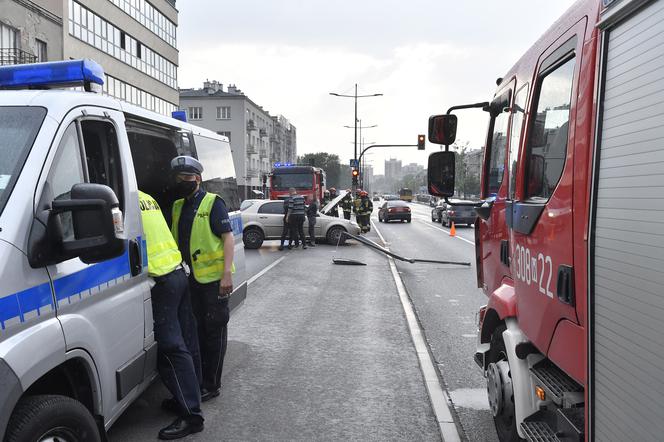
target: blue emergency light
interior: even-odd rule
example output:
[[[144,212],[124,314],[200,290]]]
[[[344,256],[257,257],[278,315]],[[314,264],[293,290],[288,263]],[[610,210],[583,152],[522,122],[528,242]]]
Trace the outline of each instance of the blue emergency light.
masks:
[[[278,162],[274,164],[274,168],[292,167],[294,165],[291,163],[282,163]]]
[[[45,89],[59,87],[70,87],[83,86],[86,91],[99,92],[104,82],[104,71],[100,65],[89,59],[74,60],[5,66],[0,68],[0,89]]]
[[[172,111],[172,118],[178,120],[185,122],[187,122],[187,116],[186,111],[182,110]]]

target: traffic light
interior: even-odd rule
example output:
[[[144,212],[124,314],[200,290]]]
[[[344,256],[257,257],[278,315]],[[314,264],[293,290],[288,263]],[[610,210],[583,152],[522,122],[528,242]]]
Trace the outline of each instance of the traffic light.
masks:
[[[358,183],[358,179],[359,173],[358,169],[352,169],[352,183],[353,185],[357,185]]]
[[[421,134],[419,135],[418,136],[418,142],[417,144],[418,150],[425,150],[425,135]]]

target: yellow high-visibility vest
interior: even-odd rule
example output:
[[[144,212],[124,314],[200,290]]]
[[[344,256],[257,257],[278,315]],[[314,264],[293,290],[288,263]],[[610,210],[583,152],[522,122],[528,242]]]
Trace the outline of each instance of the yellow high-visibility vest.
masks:
[[[224,251],[222,239],[214,234],[210,226],[210,215],[215,200],[218,196],[212,193],[206,193],[199,206],[193,222],[190,240],[190,254],[193,274],[196,280],[202,284],[218,281],[222,278],[224,269]],[[172,222],[171,231],[174,238],[178,243],[178,227],[183,205],[185,199],[180,199],[174,202],[172,213]],[[235,271],[234,264],[231,271]]]
[[[145,238],[147,246],[148,264],[148,274],[151,276],[162,276],[172,272],[182,261],[181,254],[164,218],[158,203],[149,195],[139,191],[139,204]]]

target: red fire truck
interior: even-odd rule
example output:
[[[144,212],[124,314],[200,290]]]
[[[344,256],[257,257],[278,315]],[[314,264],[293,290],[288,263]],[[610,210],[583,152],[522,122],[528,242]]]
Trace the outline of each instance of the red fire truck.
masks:
[[[581,0],[574,4],[497,83],[498,88],[491,102],[451,107],[447,114],[431,117],[428,130],[431,142],[446,145],[446,150],[432,154],[429,161],[429,193],[449,198],[454,192],[454,153],[447,148],[455,140],[458,109],[481,108],[490,115],[481,182],[482,202],[475,207],[479,219],[475,223],[477,279],[489,302],[480,309],[477,353],[474,358],[486,376],[489,403],[501,441],[514,441],[524,438],[531,441],[664,441],[664,154],[664,0]],[[504,24],[511,31],[524,23]]]
[[[270,199],[285,199],[289,194],[289,188],[294,187],[299,194],[304,196],[307,203],[309,203],[314,195],[318,196],[319,201],[323,201],[324,192],[326,188],[326,175],[323,169],[311,166],[306,166],[276,163],[270,175]]]

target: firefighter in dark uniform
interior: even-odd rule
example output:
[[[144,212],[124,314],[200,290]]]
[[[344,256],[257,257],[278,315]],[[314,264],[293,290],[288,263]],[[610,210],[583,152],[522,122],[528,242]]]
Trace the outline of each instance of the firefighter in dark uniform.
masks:
[[[198,324],[198,330],[202,367],[201,398],[204,402],[220,395],[221,377],[227,344],[227,326],[229,319],[229,298],[233,291],[232,273],[234,272],[234,239],[233,230],[225,204],[219,196],[205,191],[201,187],[203,167],[196,159],[186,156],[178,156],[171,161],[171,168],[175,176],[176,189],[179,199],[175,201],[172,211],[172,232],[184,259],[191,270],[189,281],[193,308]]]
[[[370,231],[370,217],[372,213],[373,209],[373,204],[366,191],[361,191],[360,196],[358,212],[358,218],[362,233],[366,233]]]
[[[164,401],[162,406],[180,415],[175,421],[159,432],[159,439],[178,439],[203,430],[204,424],[200,405],[201,401],[200,384],[201,372],[199,346],[195,319],[192,309],[187,278],[183,268],[181,254],[157,202],[149,195],[139,191],[139,204],[147,249],[148,263],[148,274],[154,283],[151,292],[155,339],[158,346],[158,370],[162,380],[173,397]]]
[[[342,209],[344,217],[346,220],[350,220],[353,207],[352,196],[350,189],[347,192],[346,196],[341,200],[340,205]]]
[[[338,196],[336,188],[332,187],[329,191],[329,200],[328,202],[333,200]],[[338,206],[334,206],[329,210],[327,214],[330,216],[339,218],[338,217]]]
[[[352,201],[352,204],[353,212],[355,215],[356,219],[356,223],[361,226],[361,220],[359,212],[361,197],[360,199],[360,194],[362,191],[361,189],[357,189],[354,197]]]

